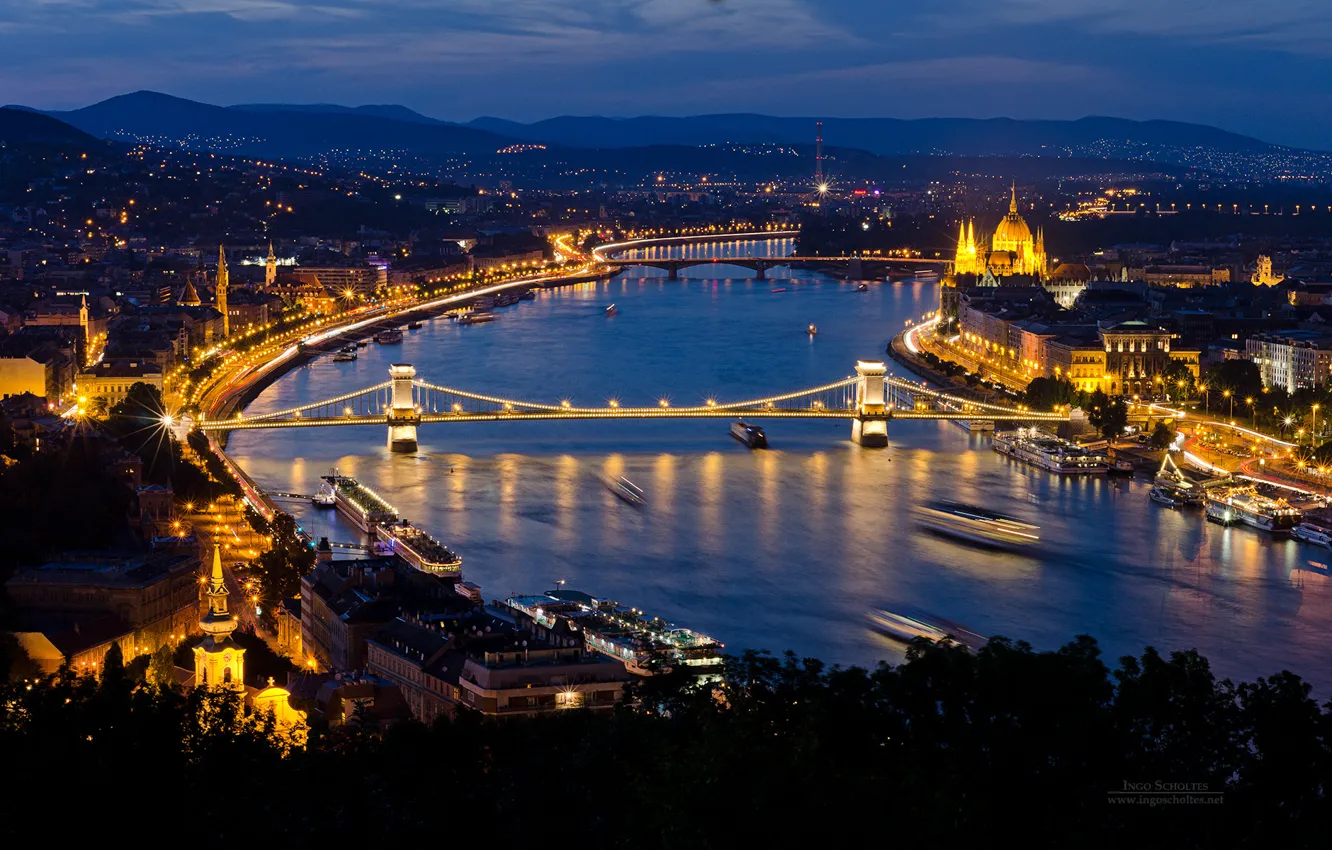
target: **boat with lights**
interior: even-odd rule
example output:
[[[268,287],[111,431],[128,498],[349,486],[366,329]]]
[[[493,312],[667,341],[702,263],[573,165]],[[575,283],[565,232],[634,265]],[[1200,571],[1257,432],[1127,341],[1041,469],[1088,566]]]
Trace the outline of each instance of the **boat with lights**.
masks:
[[[335,491],[331,484],[325,479],[321,484],[317,492],[312,496],[311,500],[313,505],[318,508],[335,508],[336,496]]]
[[[1225,525],[1240,523],[1274,534],[1287,533],[1300,524],[1304,513],[1288,504],[1284,499],[1272,498],[1260,494],[1255,487],[1235,488],[1213,488],[1207,493],[1205,508],[1207,518]]]
[[[462,558],[422,530],[405,520],[378,525],[376,532],[377,538],[395,554],[419,571],[438,576],[457,578],[461,576]]]
[[[390,328],[380,331],[374,335],[375,342],[381,344],[395,344],[403,342],[403,334],[401,330],[396,328]]]
[[[715,675],[723,662],[724,645],[712,637],[645,614],[637,609],[624,607],[615,601],[599,599],[579,591],[559,589],[531,596],[513,596],[502,603],[522,621],[529,621],[537,630],[564,631],[581,636],[586,649],[620,660],[630,672],[643,677],[663,673],[680,666],[700,675]]]
[[[875,608],[867,616],[870,627],[876,632],[899,641],[908,642],[920,637],[935,643],[955,643],[975,649],[987,643],[984,637],[953,623],[916,612],[901,613]]]
[[[376,527],[383,524],[396,522],[399,518],[398,511],[379,495],[352,477],[340,475],[336,469],[322,479],[333,491],[335,508],[365,534],[374,535]]]
[[[1039,544],[1039,527],[1016,518],[975,506],[949,500],[938,500],[915,508],[917,522],[922,528],[939,535],[987,547],[1007,549],[1023,549]]]
[[[1112,465],[1106,456],[1081,447],[1076,444],[1032,428],[1006,432],[996,432],[992,441],[992,448],[997,452],[1059,474],[1106,474]]]

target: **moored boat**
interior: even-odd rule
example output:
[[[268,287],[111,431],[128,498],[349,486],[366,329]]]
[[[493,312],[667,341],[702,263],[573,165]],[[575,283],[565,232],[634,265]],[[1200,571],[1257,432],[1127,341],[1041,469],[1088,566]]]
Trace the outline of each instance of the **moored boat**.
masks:
[[[1103,474],[1109,471],[1111,464],[1106,456],[1050,434],[1032,428],[1006,432],[996,432],[992,442],[992,450],[1060,474]]]
[[[418,320],[412,320],[407,325],[408,330],[416,330],[421,329],[423,325],[422,321]]]
[[[396,344],[403,342],[403,334],[401,330],[396,328],[390,328],[376,333],[374,337],[375,342],[382,344]]]
[[[457,320],[457,324],[462,325],[469,325],[486,323],[496,319],[495,314],[483,311],[474,311],[461,316]]]
[[[1213,488],[1206,496],[1207,518],[1227,524],[1238,522],[1260,530],[1275,534],[1288,533],[1303,520],[1303,512],[1290,506],[1284,499],[1275,499],[1260,494],[1255,487],[1223,488]]]
[[[1164,486],[1158,485],[1152,487],[1149,493],[1149,497],[1152,501],[1170,508],[1179,508],[1183,502],[1173,494]]]
[[[419,528],[406,520],[392,523],[380,524],[376,530],[377,537],[397,555],[416,569],[430,574],[449,577],[461,577],[462,558]]]

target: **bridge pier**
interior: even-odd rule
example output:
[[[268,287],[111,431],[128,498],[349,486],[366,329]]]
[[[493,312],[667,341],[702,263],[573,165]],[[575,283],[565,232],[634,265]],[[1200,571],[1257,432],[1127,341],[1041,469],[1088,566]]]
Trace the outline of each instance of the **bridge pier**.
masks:
[[[672,262],[667,265],[668,276],[668,280],[679,280],[679,263]]]
[[[859,258],[848,259],[846,277],[847,280],[864,280],[863,261]]]
[[[890,414],[886,406],[885,387],[886,365],[879,361],[857,361],[856,368],[858,382],[856,386],[856,417],[852,422],[852,442],[867,448],[883,448],[888,446],[887,426]]]
[[[755,264],[757,276],[757,280],[763,281],[767,280],[766,275],[767,264],[760,262]]]
[[[413,382],[416,374],[413,366],[406,364],[394,364],[389,368],[392,381],[392,403],[386,418],[388,427],[388,444],[391,452],[408,453],[414,452],[418,449],[417,433],[420,417],[415,407],[412,396]]]

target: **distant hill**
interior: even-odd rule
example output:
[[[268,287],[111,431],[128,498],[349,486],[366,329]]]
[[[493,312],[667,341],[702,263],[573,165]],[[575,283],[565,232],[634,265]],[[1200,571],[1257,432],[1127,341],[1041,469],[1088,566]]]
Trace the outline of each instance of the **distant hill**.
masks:
[[[302,105],[280,104],[239,104],[229,108],[235,110],[262,112],[302,112],[363,115],[420,124],[459,126],[459,125],[431,118],[404,106],[392,104],[349,107],[335,104],[306,104]]]
[[[1134,121],[1116,118],[1091,117],[1070,121],[940,118],[909,120],[885,118],[847,119],[823,119],[825,143],[887,155],[934,153],[970,156],[1088,154],[1099,144],[1186,147],[1202,147],[1225,152],[1256,153],[1277,148],[1269,143],[1209,126],[1169,121]],[[489,117],[474,119],[468,126],[530,141],[541,141],[577,147],[633,147],[652,144],[700,145],[725,142],[754,143],[812,144],[817,118],[789,118],[750,114],[719,114],[679,118],[659,117],[614,118],[565,116],[527,124]]]
[[[515,141],[483,129],[439,122],[400,107],[382,106],[351,108],[324,106],[309,107],[270,105],[221,107],[148,91],[142,91],[111,98],[78,110],[45,113],[95,136],[127,141],[170,141],[195,147],[273,157],[309,156],[335,149],[408,149],[421,154],[490,153]]]
[[[41,113],[18,107],[2,107],[0,111],[0,141],[7,145],[36,144],[70,144],[89,149],[101,146],[105,143],[73,126]]]

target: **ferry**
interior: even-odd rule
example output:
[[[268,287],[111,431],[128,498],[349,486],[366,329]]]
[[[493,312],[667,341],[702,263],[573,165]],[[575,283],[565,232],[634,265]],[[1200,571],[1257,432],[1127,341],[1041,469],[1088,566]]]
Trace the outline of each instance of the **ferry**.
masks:
[[[983,546],[1006,549],[1028,548],[1039,542],[1039,527],[1025,522],[1019,519],[982,508],[948,500],[938,500],[916,508],[915,512],[918,523],[922,528],[940,535]]]
[[[977,649],[987,643],[982,636],[956,625],[921,614],[908,615],[875,608],[868,615],[869,624],[876,632],[903,642],[909,642],[917,638],[922,638],[935,643],[949,642]]]
[[[355,346],[350,346],[337,351],[331,359],[335,362],[351,362],[357,360],[358,356]]]
[[[495,297],[495,307],[507,307],[517,304],[519,299],[517,295],[509,292],[504,292]]]
[[[335,468],[326,476],[321,477],[334,492],[334,505],[338,511],[364,533],[373,535],[375,528],[381,524],[395,522],[399,519],[397,510],[380,496],[352,477],[340,475]]]
[[[1105,456],[1083,448],[1073,443],[1032,428],[1009,432],[996,432],[991,445],[995,451],[1059,474],[1105,474],[1110,468],[1109,459]]]
[[[815,336],[818,332],[816,325],[811,322],[807,327],[807,334],[810,336]]]
[[[1240,523],[1271,533],[1288,533],[1302,521],[1303,513],[1282,499],[1273,499],[1259,494],[1254,487],[1237,488],[1217,488],[1206,495],[1206,512],[1207,518],[1225,525]]]
[[[769,447],[763,428],[747,423],[742,420],[738,420],[730,425],[730,435],[751,449],[765,449]]]
[[[391,328],[379,332],[374,335],[375,342],[382,344],[396,344],[403,342],[403,334],[401,330],[396,328]]]
[[[487,323],[496,319],[495,314],[483,311],[474,311],[461,316],[457,320],[458,325],[470,325]]]
[[[605,315],[609,317],[616,315],[617,311],[616,305],[613,303],[605,308]]]
[[[462,558],[442,544],[406,520],[379,525],[376,531],[379,540],[387,545],[391,551],[419,571],[439,576],[460,577]]]
[[[1164,486],[1157,485],[1152,487],[1149,493],[1149,497],[1152,501],[1170,508],[1179,508],[1184,503],[1174,493]]]
[[[1121,458],[1116,458],[1113,462],[1108,471],[1112,475],[1121,475],[1131,477],[1135,474],[1135,466],[1132,461]]]
[[[1154,483],[1162,488],[1172,497],[1183,505],[1194,506],[1202,505],[1203,499],[1201,488],[1183,473],[1173,461],[1167,453],[1163,460],[1162,465],[1156,474]]]

